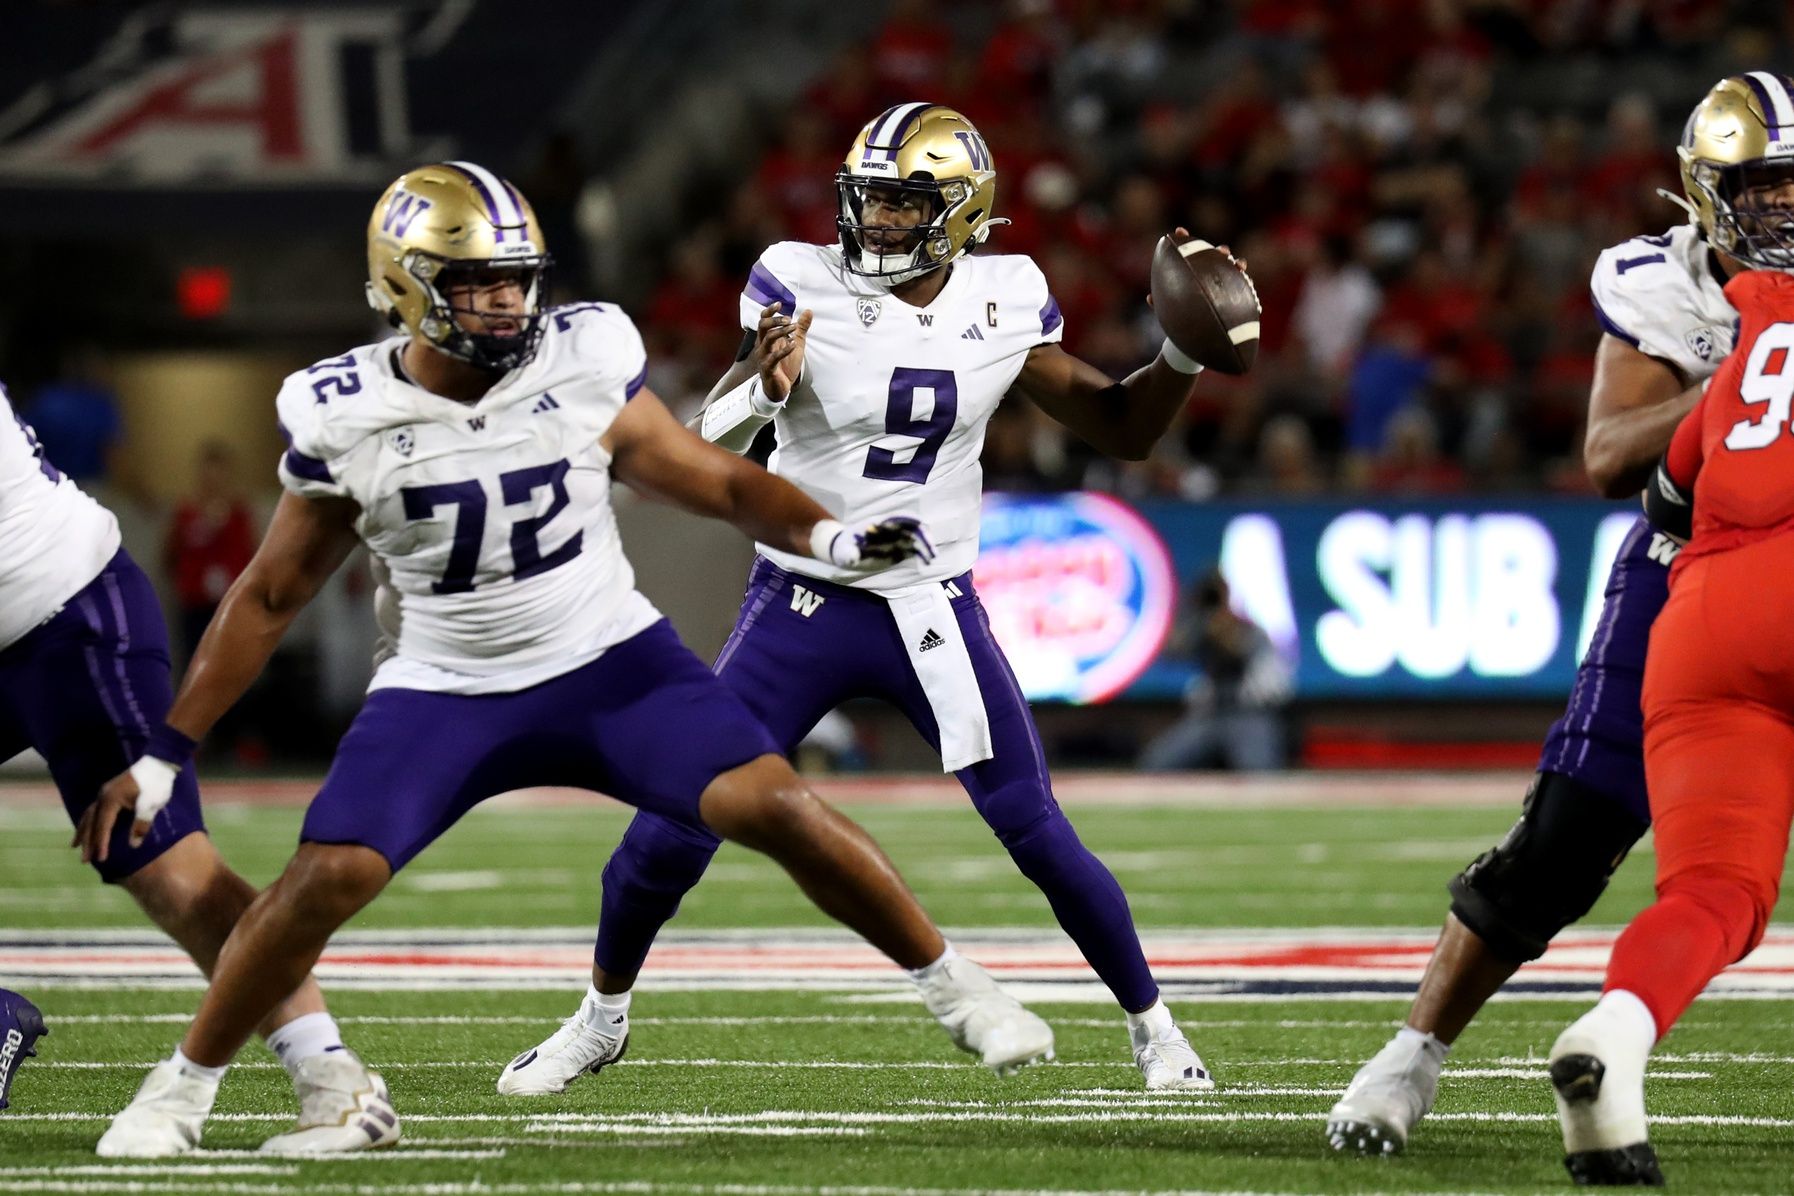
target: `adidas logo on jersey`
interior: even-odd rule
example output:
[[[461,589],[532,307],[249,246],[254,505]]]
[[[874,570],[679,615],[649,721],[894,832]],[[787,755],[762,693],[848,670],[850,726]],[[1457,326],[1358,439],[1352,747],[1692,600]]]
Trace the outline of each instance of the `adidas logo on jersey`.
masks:
[[[531,410],[532,414],[540,413],[551,410],[559,409],[559,405],[550,392],[545,392]]]
[[[981,340],[985,339],[984,335],[976,324],[968,326],[966,331],[962,333],[960,339]]]
[[[946,645],[946,639],[931,627],[926,632],[918,646],[919,651],[924,652]]]

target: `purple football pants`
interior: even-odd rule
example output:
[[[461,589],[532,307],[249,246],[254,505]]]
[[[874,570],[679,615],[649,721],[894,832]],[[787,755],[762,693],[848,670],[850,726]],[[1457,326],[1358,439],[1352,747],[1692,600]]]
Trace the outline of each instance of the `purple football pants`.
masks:
[[[70,819],[77,823],[106,782],[125,770],[143,753],[151,727],[165,718],[173,699],[166,631],[152,584],[122,548],[98,575],[48,620],[0,651],[0,762],[32,746],[45,757]],[[204,830],[195,771],[189,762],[176,778],[172,797],[139,847],[129,845],[130,819],[121,819],[113,832],[107,860],[93,865],[106,882],[117,882],[137,872],[188,835]]]
[[[980,813],[1026,877],[1041,889],[1059,922],[1125,1010],[1140,1011],[1155,1002],[1159,993],[1138,940],[1125,895],[1109,870],[1083,845],[1053,797],[1043,751],[1030,711],[966,574],[945,585],[970,655],[991,724],[994,756],[955,773]],[[880,698],[898,707],[933,746],[940,744],[934,713],[915,676],[887,602],[871,594],[794,574],[760,558],[753,569],[735,630],[719,655],[714,669],[788,753],[828,711],[850,698]],[[675,822],[645,809],[637,814],[603,872],[603,906],[594,959],[604,971],[623,976],[639,971],[660,928],[676,913],[680,900],[700,879],[720,841],[701,828]],[[800,586],[821,603],[802,601],[792,587]]]
[[[1651,822],[1643,762],[1642,681],[1652,625],[1667,600],[1668,568],[1660,556],[1652,556],[1654,529],[1641,517],[1620,547],[1608,577],[1601,616],[1575,680],[1565,714],[1548,730],[1538,770],[1567,775],[1619,805],[1645,825]]]

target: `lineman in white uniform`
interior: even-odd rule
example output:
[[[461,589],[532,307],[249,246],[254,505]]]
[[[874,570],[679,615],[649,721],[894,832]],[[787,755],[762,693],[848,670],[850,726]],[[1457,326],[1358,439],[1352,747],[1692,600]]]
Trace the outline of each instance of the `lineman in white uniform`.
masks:
[[[848,530],[796,488],[690,434],[643,385],[646,355],[632,323],[611,305],[585,304],[543,312],[537,302],[546,258],[534,214],[509,183],[472,163],[442,163],[407,172],[381,197],[368,227],[370,298],[409,335],[314,365],[286,380],[277,403],[291,443],[279,470],[286,493],[254,562],[227,596],[167,718],[171,733],[199,739],[259,672],[287,625],[360,540],[380,562],[384,660],[305,820],[295,859],[236,933],[181,1049],[154,1070],[99,1143],[102,1155],[177,1155],[195,1146],[225,1068],[264,1011],[310,967],[335,929],[375,897],[395,873],[479,801],[498,793],[547,784],[601,790],[697,833],[726,835],[775,857],[822,908],[928,981],[929,1007],[959,1043],[1002,1071],[1052,1054],[1051,1030],[948,948],[889,863],[862,831],[811,796],[740,701],[695,658],[639,593],[618,539],[608,493],[613,478],[837,567],[875,569],[929,550],[913,519]],[[329,1127],[366,1148],[395,1141],[399,1126],[383,1082],[346,1051]],[[157,803],[140,766],[107,787],[100,830],[134,804],[140,825]]]

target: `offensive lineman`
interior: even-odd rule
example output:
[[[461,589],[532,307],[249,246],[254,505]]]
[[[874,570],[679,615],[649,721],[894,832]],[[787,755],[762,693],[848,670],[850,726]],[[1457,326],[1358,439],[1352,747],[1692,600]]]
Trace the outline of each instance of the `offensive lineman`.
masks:
[[[122,546],[115,516],[54,467],[0,385],[0,762],[32,747],[45,757],[70,820],[83,825],[107,780],[149,748],[173,697],[165,625],[151,582]],[[254,898],[255,890],[223,861],[204,827],[195,772],[185,760],[164,767],[163,782],[172,794],[165,816],[146,836],[131,836],[125,826],[82,853],[105,883],[122,885],[148,916],[209,975],[232,927]],[[254,1023],[290,1073],[306,1125],[327,1100],[343,1041],[307,968],[298,970]],[[21,996],[0,989],[0,1108],[13,1073],[45,1030],[41,1013]],[[288,1134],[282,1148],[305,1152],[343,1149],[329,1133]]]
[[[972,583],[982,490],[979,458],[987,421],[1012,388],[1107,454],[1142,460],[1186,403],[1199,366],[1167,341],[1159,358],[1120,383],[1061,349],[1062,317],[1038,267],[1024,255],[970,255],[994,227],[995,170],[984,140],[962,114],[943,106],[908,102],[865,125],[837,174],[839,244],[775,243],[753,267],[741,300],[744,347],[697,423],[706,439],[740,453],[773,421],[779,446],[768,468],[857,521],[902,516],[922,518],[937,540],[937,555],[865,577],[762,541],[735,631],[713,665],[786,751],[829,711],[850,697],[879,697],[896,705],[941,754],[1023,873],[1045,893],[1056,917],[1125,1011],[1135,1059],[1149,1090],[1212,1088],[1206,1068],[1161,1001],[1118,882],[1081,841],[1055,802],[1031,712],[992,633]],[[514,1059],[498,1079],[501,1093],[554,1093],[625,1049],[630,991],[656,935],[706,869],[719,840],[643,810],[606,866],[593,982],[579,1011],[551,1038]]]
[[[288,377],[276,401],[290,445],[279,466],[285,493],[261,547],[210,625],[151,752],[109,786],[83,833],[96,843],[132,807],[141,833],[168,795],[156,783],[245,691],[292,620],[360,539],[376,557],[384,651],[368,696],[307,814],[297,855],[232,933],[195,1020],[173,1058],[156,1066],[98,1144],[102,1156],[180,1155],[197,1144],[224,1070],[255,1024],[309,970],[335,929],[375,897],[395,873],[483,798],[541,784],[601,789],[695,833],[720,833],[774,856],[821,908],[854,928],[916,977],[929,1007],[958,1043],[1002,1071],[1052,1054],[1052,1031],[949,949],[887,860],[858,828],[811,796],[740,702],[701,665],[634,585],[609,502],[612,478],[843,570],[876,568],[933,552],[915,520],[884,519],[855,534],[793,486],[689,433],[645,387],[645,349],[631,321],[613,306],[585,302],[544,312],[537,303],[547,259],[534,213],[510,183],[469,162],[411,170],[383,194],[368,225],[370,301],[410,335],[353,350]],[[392,1144],[400,1130],[383,1082],[344,1051],[335,1127],[365,1148]]]
[[[1328,1117],[1327,1136],[1335,1149],[1395,1153],[1432,1105],[1445,1054],[1476,1013],[1521,965],[1540,956],[1557,933],[1586,914],[1651,820],[1644,773],[1641,689],[1650,630],[1665,601],[1675,543],[1641,517],[1619,550],[1607,582],[1605,605],[1565,714],[1550,730],[1522,816],[1504,840],[1451,881],[1452,909],[1404,1027],[1358,1073]],[[1662,234],[1625,241],[1601,254],[1591,279],[1595,309],[1605,333],[1598,349],[1585,452],[1591,479],[1608,498],[1635,494],[1734,342],[1737,315],[1722,289],[1729,278],[1747,269],[1788,267],[1758,232],[1759,212],[1776,224],[1794,209],[1794,157],[1778,144],[1782,126],[1794,134],[1794,78],[1760,71],[1720,80],[1691,113],[1678,149],[1689,221]]]

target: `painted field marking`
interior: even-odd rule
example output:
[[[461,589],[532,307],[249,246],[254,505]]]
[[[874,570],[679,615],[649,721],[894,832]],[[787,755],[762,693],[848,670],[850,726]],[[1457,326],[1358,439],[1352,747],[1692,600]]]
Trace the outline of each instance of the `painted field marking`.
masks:
[[[635,1114],[429,1114],[405,1116],[405,1124],[512,1124],[557,1131],[582,1132],[581,1126],[632,1125],[679,1131],[701,1126],[771,1124],[849,1125],[904,1124],[922,1121],[952,1122],[974,1120],[1013,1124],[1067,1124],[1093,1122],[1211,1122],[1244,1121],[1314,1123],[1324,1121],[1325,1113],[1319,1111],[1190,1109],[1154,1104],[1133,1109],[1115,1108],[1072,1114],[1043,1116],[997,1104],[982,1107],[967,1101],[970,1107],[931,1112],[920,1110],[886,1113],[846,1111],[773,1110],[748,1114],[645,1113]],[[1653,1116],[1651,1125],[1794,1129],[1794,1119],[1748,1115],[1693,1114]],[[1430,1121],[1482,1123],[1557,1123],[1556,1113],[1488,1111],[1431,1113]],[[112,1114],[83,1112],[15,1113],[7,1112],[0,1122],[110,1122]],[[213,1114],[211,1122],[262,1123],[291,1121],[291,1112]],[[410,1157],[404,1149],[343,1157],[367,1159]]]

